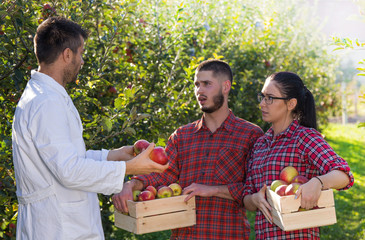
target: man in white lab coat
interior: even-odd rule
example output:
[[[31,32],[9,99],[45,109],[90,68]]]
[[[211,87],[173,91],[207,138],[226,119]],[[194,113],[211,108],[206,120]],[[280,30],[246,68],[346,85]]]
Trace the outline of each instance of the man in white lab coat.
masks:
[[[82,57],[84,42],[88,33],[77,24],[64,18],[56,17],[47,20],[38,27],[34,42],[35,52],[39,66],[38,70],[31,73],[31,77],[17,106],[13,123],[13,157],[19,206],[17,225],[17,239],[35,239],[39,240],[54,239],[104,239],[97,193],[108,194],[119,193],[122,189],[125,174],[143,174],[153,172],[162,172],[168,167],[153,162],[148,156],[155,144],[150,144],[149,148],[133,159],[133,146],[128,146],[112,150],[86,150],[82,134],[83,129],[79,114],[65,88],[66,84],[76,80],[80,67],[84,63]]]

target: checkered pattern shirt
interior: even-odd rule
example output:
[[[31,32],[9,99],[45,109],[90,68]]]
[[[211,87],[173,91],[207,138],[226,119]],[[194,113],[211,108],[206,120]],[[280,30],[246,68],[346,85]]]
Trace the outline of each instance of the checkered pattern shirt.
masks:
[[[316,130],[300,126],[295,119],[288,128],[274,139],[272,128],[269,129],[266,134],[258,139],[254,146],[249,162],[249,171],[247,177],[244,195],[256,193],[262,188],[265,183],[269,187],[273,181],[279,178],[280,171],[286,166],[294,166],[298,171],[300,175],[303,175],[310,179],[315,176],[322,175],[334,170],[341,170],[348,174],[351,183],[343,189],[349,188],[353,185],[354,179],[347,162],[337,155],[329,145]],[[274,224],[272,225],[268,222],[260,210],[256,212],[255,230],[257,239],[320,239],[319,228],[314,228],[292,231],[283,231]]]
[[[134,177],[142,181],[144,186],[151,185],[155,186],[166,185],[178,181],[183,188],[188,186],[193,183],[209,185],[227,185],[230,193],[234,199],[234,201],[217,197],[202,197],[196,196],[196,225],[172,230],[171,239],[195,239],[202,240],[207,239],[211,240],[224,239],[248,239],[250,230],[245,211],[242,206],[243,186],[245,179],[245,173],[247,166],[246,158],[249,156],[249,152],[258,138],[263,135],[263,131],[257,126],[247,121],[236,117],[235,117],[232,111],[220,127],[213,134],[205,125],[203,118],[199,120],[179,128],[170,137],[166,149],[169,158],[170,164],[169,168],[162,174],[153,173],[148,175]]]

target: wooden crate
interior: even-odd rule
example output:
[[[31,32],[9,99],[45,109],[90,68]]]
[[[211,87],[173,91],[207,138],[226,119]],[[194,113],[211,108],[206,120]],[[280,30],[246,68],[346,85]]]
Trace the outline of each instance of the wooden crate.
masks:
[[[320,208],[310,210],[302,211],[298,211],[300,206],[301,198],[294,199],[294,195],[286,196],[280,196],[271,190],[267,189],[266,193],[268,201],[272,208],[271,213],[273,218],[273,222],[283,230],[288,231],[303,229],[308,228],[323,226],[335,224],[337,222],[335,209],[334,198],[332,189],[324,190],[321,193],[321,195],[318,201],[318,207]]]
[[[168,198],[158,199],[140,202],[128,201],[127,204],[128,205],[129,215],[126,215],[118,211],[115,211],[115,226],[136,234],[141,234],[166,230],[191,226],[196,224],[195,197],[191,198],[188,202],[183,202],[187,195],[181,195]]]

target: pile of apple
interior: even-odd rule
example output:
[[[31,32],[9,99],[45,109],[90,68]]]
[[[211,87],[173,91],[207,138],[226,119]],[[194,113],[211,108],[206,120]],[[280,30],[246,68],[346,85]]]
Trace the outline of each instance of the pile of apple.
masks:
[[[168,162],[168,159],[164,148],[159,146],[156,146],[151,152],[149,156],[151,160],[152,160],[157,163],[164,165]],[[150,143],[146,140],[143,139],[136,141],[133,146],[135,155],[137,155],[144,151],[146,149],[147,149]]]
[[[307,182],[308,182],[308,178],[299,174],[296,168],[291,166],[287,166],[281,170],[278,180],[274,180],[269,188],[277,194],[281,196],[294,195],[300,186],[301,185]]]
[[[156,189],[155,187],[151,185],[147,186],[144,190],[141,191],[137,190],[133,191],[133,200],[136,201],[145,201],[152,200],[158,198],[167,198],[169,197],[181,195],[182,191],[182,187],[177,183],[173,183],[168,186],[164,185],[158,186]]]

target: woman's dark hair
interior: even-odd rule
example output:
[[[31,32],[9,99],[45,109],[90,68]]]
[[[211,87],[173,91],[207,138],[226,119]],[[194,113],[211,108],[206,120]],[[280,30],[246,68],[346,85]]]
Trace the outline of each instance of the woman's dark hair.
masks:
[[[70,48],[75,54],[81,45],[81,37],[85,40],[88,36],[88,32],[79,25],[72,21],[62,17],[51,17],[43,22],[37,29],[36,35],[34,39],[34,44],[35,54],[39,63],[43,63],[50,64],[54,62],[57,58],[66,48]]]
[[[207,60],[200,63],[196,70],[196,74],[197,73],[201,71],[212,71],[214,76],[222,75],[228,79],[231,83],[232,85],[233,78],[233,74],[229,64],[221,60],[215,59],[209,59],[211,60]]]
[[[298,119],[300,125],[312,128],[317,129],[316,113],[315,104],[314,98],[311,92],[307,89],[302,80],[297,74],[290,72],[277,72],[268,77],[275,82],[280,91],[283,96],[290,99],[293,98],[297,99],[297,104],[293,112],[296,119]]]

